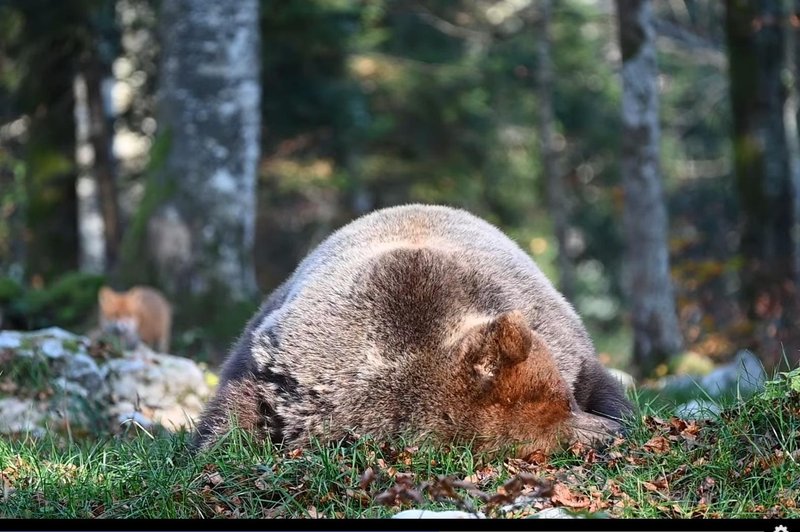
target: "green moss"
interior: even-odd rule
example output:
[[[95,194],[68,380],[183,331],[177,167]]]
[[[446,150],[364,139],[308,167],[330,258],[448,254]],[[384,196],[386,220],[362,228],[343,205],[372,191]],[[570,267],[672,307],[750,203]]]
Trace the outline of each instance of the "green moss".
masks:
[[[9,380],[16,385],[15,397],[30,397],[35,396],[40,392],[48,390],[53,374],[46,357],[35,350],[29,355],[19,355],[3,358],[0,362],[0,379]]]

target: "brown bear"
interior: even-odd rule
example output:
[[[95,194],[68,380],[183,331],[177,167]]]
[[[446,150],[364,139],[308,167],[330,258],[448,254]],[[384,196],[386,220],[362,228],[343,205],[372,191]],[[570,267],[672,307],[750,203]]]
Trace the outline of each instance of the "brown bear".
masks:
[[[442,206],[408,205],[375,211],[348,224],[323,241],[268,298],[246,328],[223,367],[220,386],[198,425],[196,445],[205,447],[230,428],[231,421],[259,436],[296,446],[309,443],[310,438],[337,439],[351,433],[388,437],[412,433],[445,441],[465,441],[484,451],[513,444],[521,457],[537,449],[548,452],[572,440],[593,441],[620,427],[618,420],[631,409],[620,385],[600,364],[588,334],[572,307],[545,277],[530,257],[497,228],[465,211]]]

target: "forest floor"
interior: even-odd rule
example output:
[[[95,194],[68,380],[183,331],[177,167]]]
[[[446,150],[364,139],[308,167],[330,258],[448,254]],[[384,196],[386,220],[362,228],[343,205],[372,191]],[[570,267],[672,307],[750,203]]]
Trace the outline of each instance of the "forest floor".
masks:
[[[490,517],[527,517],[551,506],[594,517],[800,518],[800,376],[799,369],[768,382],[762,393],[728,407],[715,420],[693,421],[668,417],[655,401],[638,397],[639,415],[625,434],[600,450],[578,445],[547,458],[534,455],[525,460],[476,456],[467,449],[401,442],[385,443],[363,438],[301,450],[258,445],[236,430],[213,449],[193,456],[189,451],[187,433],[153,433],[131,425],[125,435],[69,442],[59,437],[0,439],[0,517],[123,518],[387,517],[405,508],[478,510]]]

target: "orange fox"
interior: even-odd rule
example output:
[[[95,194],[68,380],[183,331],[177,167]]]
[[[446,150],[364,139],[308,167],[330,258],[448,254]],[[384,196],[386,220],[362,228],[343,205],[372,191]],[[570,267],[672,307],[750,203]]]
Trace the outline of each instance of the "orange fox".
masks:
[[[126,341],[127,347],[131,348],[140,340],[160,352],[167,352],[169,348],[172,316],[171,306],[161,292],[153,288],[141,286],[136,286],[125,292],[116,292],[110,288],[105,286],[100,289],[98,296],[100,311],[100,326],[104,331],[119,335]]]

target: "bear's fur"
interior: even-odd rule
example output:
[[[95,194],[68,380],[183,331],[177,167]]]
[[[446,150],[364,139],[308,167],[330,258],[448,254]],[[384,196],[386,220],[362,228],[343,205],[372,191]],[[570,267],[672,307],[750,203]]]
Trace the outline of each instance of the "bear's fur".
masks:
[[[331,235],[303,260],[290,278],[270,295],[237,342],[223,368],[219,390],[198,425],[197,444],[204,448],[229,428],[231,420],[258,435],[294,445],[305,445],[311,437],[339,438],[351,432],[386,437],[408,433],[469,442],[483,450],[516,443],[520,456],[537,449],[549,451],[571,440],[590,441],[620,427],[616,421],[631,409],[618,382],[599,364],[592,343],[577,314],[540,271],[528,255],[494,226],[464,211],[440,206],[410,205],[379,210],[358,219]]]

